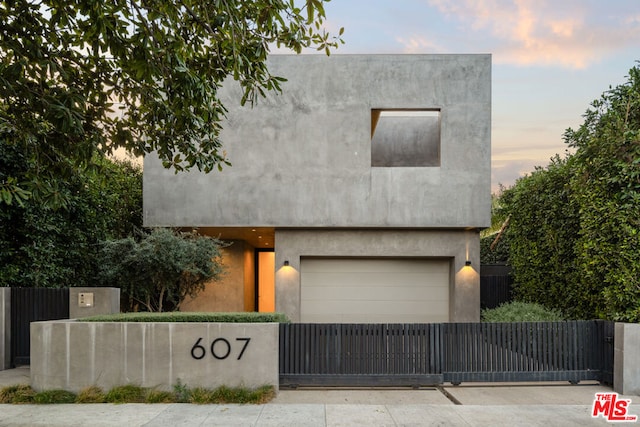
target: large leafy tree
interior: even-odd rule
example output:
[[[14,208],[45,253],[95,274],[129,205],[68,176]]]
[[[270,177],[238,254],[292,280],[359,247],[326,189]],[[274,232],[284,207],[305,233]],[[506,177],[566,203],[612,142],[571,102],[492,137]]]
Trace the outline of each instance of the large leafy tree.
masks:
[[[580,214],[580,229],[576,243],[581,283],[585,288],[596,286],[600,291],[598,295],[601,301],[597,315],[617,320],[640,322],[640,68],[636,66],[629,71],[628,81],[604,93],[601,98],[595,101],[585,115],[585,121],[576,132],[570,129],[565,133],[565,140],[577,150],[574,156],[577,169],[573,175],[571,185],[575,192]]]
[[[50,198],[65,199],[64,208],[55,209],[39,198],[19,199],[20,203],[0,203],[0,286],[39,287],[94,286],[98,263],[96,258],[101,240],[122,238],[131,234],[142,226],[142,172],[139,167],[124,161],[113,161],[103,158],[94,158],[94,167],[87,169],[76,169],[70,172],[67,178],[56,182],[55,193],[50,193]],[[18,150],[19,146],[0,141],[0,180],[10,176],[22,176],[33,166],[28,155]]]
[[[217,95],[218,88],[230,77],[238,81],[244,92],[241,102],[252,102],[266,91],[279,90],[283,79],[270,74],[266,61],[270,47],[274,45],[299,52],[307,46],[328,52],[341,41],[323,30],[325,0],[176,0],[10,0],[0,2],[0,137],[6,144],[17,145],[33,164],[25,177],[6,176],[0,184],[0,203],[26,198],[35,193],[47,195],[55,192],[58,179],[72,175],[75,168],[91,163],[96,152],[109,153],[122,146],[136,155],[157,151],[165,166],[180,170],[194,167],[208,172],[227,163],[219,136],[221,121],[226,111]]]
[[[566,143],[576,151],[565,159],[555,158],[549,166],[517,181],[515,185],[503,193],[501,202],[512,218],[508,231],[510,246],[509,259],[512,265],[519,297],[564,310],[568,316],[587,318],[597,317],[634,322],[640,321],[640,69],[636,66],[629,71],[628,81],[603,93],[601,98],[593,102],[584,116],[584,123],[576,130],[568,129],[564,136]]]

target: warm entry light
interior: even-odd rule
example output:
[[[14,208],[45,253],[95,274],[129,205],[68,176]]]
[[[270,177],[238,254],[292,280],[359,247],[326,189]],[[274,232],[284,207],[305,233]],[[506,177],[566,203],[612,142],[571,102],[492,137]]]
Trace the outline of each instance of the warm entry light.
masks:
[[[285,266],[289,266],[289,261],[287,260],[285,260],[283,265]]]
[[[468,260],[465,262],[465,266],[471,266],[471,262],[472,261]]]

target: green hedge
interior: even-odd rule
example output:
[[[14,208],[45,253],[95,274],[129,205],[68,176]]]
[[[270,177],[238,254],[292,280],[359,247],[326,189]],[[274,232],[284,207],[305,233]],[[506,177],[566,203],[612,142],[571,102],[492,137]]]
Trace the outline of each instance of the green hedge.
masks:
[[[164,312],[160,313],[140,312],[134,313],[123,313],[108,315],[103,315],[88,317],[80,319],[81,321],[96,322],[196,322],[207,323],[211,322],[232,323],[289,323],[290,321],[286,315],[282,313],[233,312]]]

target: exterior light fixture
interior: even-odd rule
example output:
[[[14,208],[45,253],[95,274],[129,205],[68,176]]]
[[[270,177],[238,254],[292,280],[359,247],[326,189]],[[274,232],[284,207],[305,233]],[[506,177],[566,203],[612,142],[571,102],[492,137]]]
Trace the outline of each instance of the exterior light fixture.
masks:
[[[289,266],[289,261],[287,260],[285,260],[283,264],[285,266]]]
[[[471,262],[472,261],[468,260],[465,262],[465,266],[471,266]]]

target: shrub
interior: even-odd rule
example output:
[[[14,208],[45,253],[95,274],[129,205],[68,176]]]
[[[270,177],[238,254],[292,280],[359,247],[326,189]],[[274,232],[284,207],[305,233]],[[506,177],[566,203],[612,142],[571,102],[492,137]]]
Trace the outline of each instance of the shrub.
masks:
[[[195,232],[184,232],[162,228],[157,228],[137,239],[130,237],[122,239],[104,241],[98,259],[100,266],[99,283],[120,288],[129,296],[129,309],[139,305],[147,311],[160,312],[167,310],[178,310],[181,303],[188,296],[194,297],[205,288],[205,284],[212,280],[218,280],[223,274],[220,249],[226,245],[216,239],[199,235]]]
[[[182,383],[178,377],[177,383],[173,387],[173,392],[175,401],[179,403],[185,403],[189,402],[190,396],[190,390],[186,385]]]
[[[206,404],[222,404],[226,403],[245,404],[256,404],[265,403],[271,400],[275,395],[275,389],[271,386],[265,386],[255,389],[250,389],[242,387],[233,387],[221,386],[216,389],[212,390],[201,388],[194,388],[189,391],[190,398],[187,400],[191,403]]]
[[[171,392],[159,390],[152,390],[154,389],[148,391],[145,401],[145,403],[171,403],[175,402],[175,395]]]
[[[189,391],[188,403],[203,404],[217,403],[218,402],[216,394],[216,390],[211,390],[203,388],[198,387],[190,390]]]
[[[0,403],[15,403],[13,404],[25,403],[27,404],[34,403],[34,397],[36,393],[29,385],[15,385],[3,388],[0,392]]]
[[[91,386],[80,391],[76,399],[76,403],[106,403],[106,396],[102,389],[96,386]]]
[[[276,395],[274,387],[270,386],[262,386],[261,388],[255,389],[249,391],[248,399],[246,403],[252,403],[257,404],[266,403],[273,399]]]
[[[116,386],[108,392],[105,397],[106,402],[111,403],[144,403],[146,399],[147,391],[145,388],[139,386],[133,385]]]
[[[505,303],[494,309],[486,309],[482,311],[482,321],[487,322],[524,322],[547,321],[560,321],[565,320],[561,312],[554,309],[548,309],[541,305],[536,303],[532,303],[513,301],[515,302]]]
[[[77,399],[76,394],[66,390],[56,389],[54,390],[48,390],[36,393],[33,398],[34,403],[41,404],[71,403],[75,403]]]

